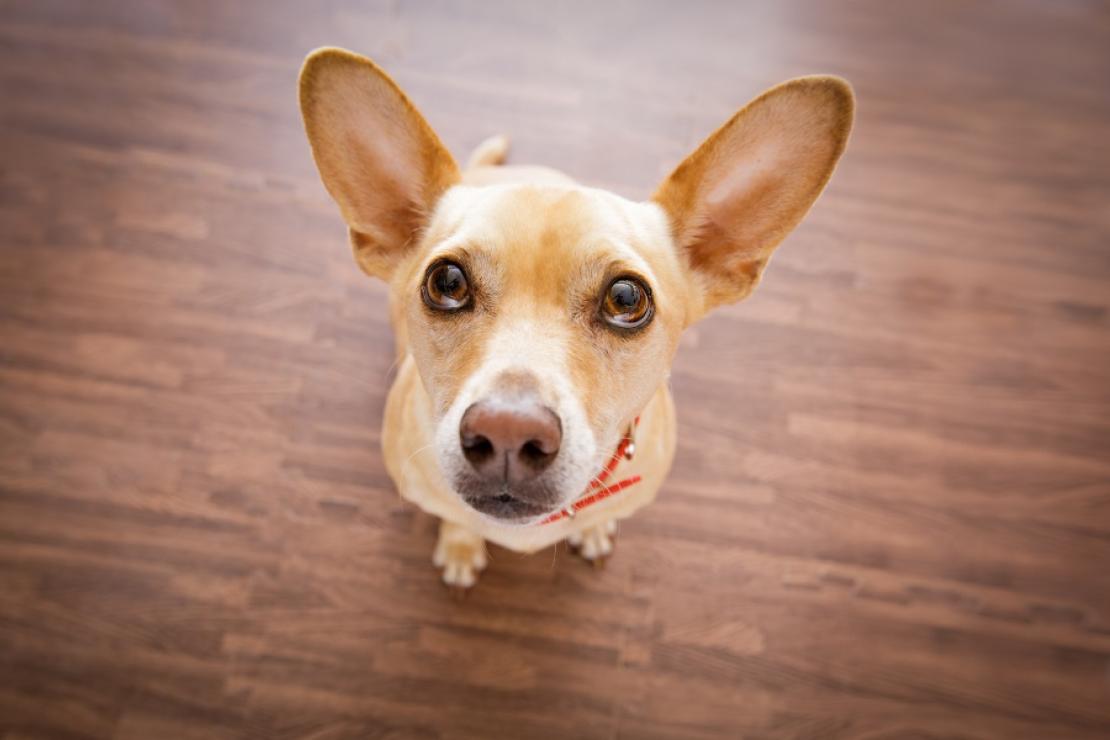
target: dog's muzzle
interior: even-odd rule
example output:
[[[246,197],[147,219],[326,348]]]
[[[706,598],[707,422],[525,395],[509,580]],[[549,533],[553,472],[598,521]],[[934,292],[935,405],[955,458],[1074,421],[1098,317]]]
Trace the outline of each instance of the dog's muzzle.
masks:
[[[463,456],[469,465],[460,482],[459,492],[468,504],[483,514],[506,520],[526,519],[548,513],[557,506],[559,495],[543,476],[558,456],[562,439],[562,424],[558,415],[531,393],[524,392],[505,396],[495,396],[473,403],[463,414],[459,429],[459,439]]]

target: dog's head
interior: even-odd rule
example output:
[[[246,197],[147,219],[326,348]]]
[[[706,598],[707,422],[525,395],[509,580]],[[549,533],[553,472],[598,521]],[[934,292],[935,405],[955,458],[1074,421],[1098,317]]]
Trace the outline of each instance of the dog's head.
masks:
[[[460,496],[477,511],[507,522],[527,522],[566,506],[580,495],[614,450],[624,431],[664,381],[681,331],[712,307],[744,298],[755,287],[774,248],[794,228],[823,189],[845,145],[854,110],[850,87],[837,77],[811,77],[792,80],[763,93],[717,130],[664,181],[649,202],[635,203],[607,192],[583,187],[524,185],[469,186],[461,184],[458,167],[439,139],[396,85],[369,60],[340,49],[314,51],[302,70],[300,93],[307,134],[326,187],[341,207],[360,267],[390,283],[394,313],[436,414],[435,452],[439,465]]]

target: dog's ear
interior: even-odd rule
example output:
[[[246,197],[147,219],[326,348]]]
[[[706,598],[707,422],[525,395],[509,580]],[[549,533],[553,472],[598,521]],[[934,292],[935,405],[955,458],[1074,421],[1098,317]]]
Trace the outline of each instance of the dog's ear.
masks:
[[[456,163],[428,124],[396,84],[369,59],[341,49],[324,47],[309,54],[301,71],[299,85],[300,106],[312,152],[326,188],[338,204],[350,231],[357,261],[367,273],[386,279],[415,240],[439,197],[460,178]]]
[[[704,291],[702,310],[742,299],[754,288],[773,250],[802,219],[827,182],[845,146],[853,119],[854,99],[850,86],[842,79],[826,75],[798,78],[774,87],[750,102],[700,145],[660,186],[653,198],[669,215],[675,241]]]

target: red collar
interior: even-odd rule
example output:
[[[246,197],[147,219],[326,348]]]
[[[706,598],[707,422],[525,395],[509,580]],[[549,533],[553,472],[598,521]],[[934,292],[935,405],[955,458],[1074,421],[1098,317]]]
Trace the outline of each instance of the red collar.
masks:
[[[633,435],[640,418],[637,416],[603,470],[592,480],[582,497],[563,509],[550,515],[537,524],[549,524],[565,518],[572,518],[580,511],[621,491],[641,481],[641,476],[633,475],[606,486],[605,482],[613,473],[622,459],[632,460],[635,450]]]

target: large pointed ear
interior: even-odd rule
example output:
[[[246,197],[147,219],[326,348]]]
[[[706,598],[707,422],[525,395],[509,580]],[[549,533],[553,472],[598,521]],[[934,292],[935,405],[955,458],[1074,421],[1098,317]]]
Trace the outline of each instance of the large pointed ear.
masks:
[[[669,215],[676,243],[703,289],[704,310],[745,298],[755,286],[773,250],[800,221],[824,188],[845,146],[853,120],[854,100],[850,86],[842,79],[828,75],[797,78],[770,89],[744,107],[715,132],[666,179],[652,197]]]
[[[321,48],[309,54],[301,71],[299,85],[300,105],[309,142],[325,186],[339,206],[350,232],[357,261],[366,272],[387,279],[426,223],[440,195],[460,178],[456,163],[431,128],[398,86],[368,58],[337,48]]]

